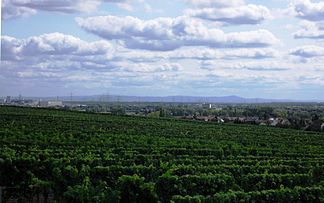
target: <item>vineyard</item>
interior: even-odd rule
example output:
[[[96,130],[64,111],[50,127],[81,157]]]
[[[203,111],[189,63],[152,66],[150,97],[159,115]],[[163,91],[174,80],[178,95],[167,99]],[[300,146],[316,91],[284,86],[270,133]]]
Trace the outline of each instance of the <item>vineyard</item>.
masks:
[[[263,126],[220,124],[190,121],[96,114],[58,110],[0,106],[0,184],[3,202],[14,200],[20,202],[162,202],[182,203],[187,202],[286,202],[324,202],[324,133],[274,128]]]

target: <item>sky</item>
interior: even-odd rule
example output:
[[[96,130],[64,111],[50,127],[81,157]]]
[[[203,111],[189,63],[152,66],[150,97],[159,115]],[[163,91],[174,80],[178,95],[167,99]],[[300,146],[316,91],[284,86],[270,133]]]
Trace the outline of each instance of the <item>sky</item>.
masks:
[[[314,100],[324,100],[324,1],[307,0],[152,0],[4,0],[1,3],[1,47],[0,96],[12,95],[37,96],[55,96],[86,95],[110,94],[140,96],[170,96],[175,95],[198,96],[223,96],[234,95],[250,98],[272,98]]]

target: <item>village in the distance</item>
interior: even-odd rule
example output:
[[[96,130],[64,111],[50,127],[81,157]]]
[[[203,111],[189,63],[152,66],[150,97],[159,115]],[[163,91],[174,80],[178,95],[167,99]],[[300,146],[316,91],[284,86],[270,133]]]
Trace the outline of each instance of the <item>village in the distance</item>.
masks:
[[[128,100],[122,97],[110,97],[110,100],[103,96],[90,100],[84,100],[71,97],[66,97],[61,100],[58,98],[25,98],[21,95],[17,96],[7,96],[0,99],[0,105],[4,105],[41,108],[50,108],[105,114],[152,117],[162,118],[169,118],[207,122],[242,124],[258,125],[287,128],[299,129],[309,131],[324,131],[324,103],[318,102],[263,102],[255,103],[229,102],[217,102],[213,103],[206,101],[192,101],[192,102],[172,100],[159,101],[142,99],[137,101]]]

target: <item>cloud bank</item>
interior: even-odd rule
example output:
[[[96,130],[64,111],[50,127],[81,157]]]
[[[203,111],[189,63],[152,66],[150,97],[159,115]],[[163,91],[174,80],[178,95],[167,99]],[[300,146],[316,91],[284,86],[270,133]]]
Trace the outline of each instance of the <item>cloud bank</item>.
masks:
[[[252,4],[247,4],[242,0],[217,1],[207,0],[189,0],[186,2],[194,8],[185,10],[186,15],[200,19],[221,23],[225,25],[233,25],[254,24],[258,24],[266,20],[273,19],[269,9],[265,6]]]
[[[290,53],[291,55],[298,56],[304,58],[324,57],[324,48],[322,47],[311,45],[308,45],[306,46],[297,47],[297,48],[291,50]]]
[[[39,11],[59,12],[62,13],[91,12],[96,10],[99,5],[103,2],[114,3],[120,4],[125,2],[127,0],[102,0],[104,1],[98,0],[4,0],[2,3],[2,19],[6,20],[9,19],[34,15]]]
[[[319,21],[324,20],[324,2],[313,3],[309,0],[294,0],[292,4],[290,5],[292,6],[296,16],[299,18],[311,21]]]
[[[52,56],[59,55],[63,56],[66,55],[89,56],[106,54],[113,50],[112,46],[109,42],[105,41],[87,42],[75,37],[69,35],[65,35],[61,33],[50,33],[48,34],[44,34],[39,36],[35,36],[20,40],[9,36],[1,36],[1,42],[3,55],[2,56],[2,60],[13,60],[11,59],[21,60],[24,58],[33,56],[37,57],[41,57],[43,55],[50,55]]]
[[[82,28],[91,33],[108,40],[120,40],[127,48],[136,49],[154,50],[165,51],[179,49],[177,48],[188,46],[204,46],[216,48],[237,48],[268,47],[277,44],[279,41],[270,31],[262,29],[253,31],[240,32],[224,33],[222,30],[214,28],[209,28],[202,23],[191,18],[185,17],[183,16],[175,18],[158,18],[150,20],[143,20],[129,16],[124,17],[110,16],[95,16],[97,17],[81,18],[77,18],[76,21]]]

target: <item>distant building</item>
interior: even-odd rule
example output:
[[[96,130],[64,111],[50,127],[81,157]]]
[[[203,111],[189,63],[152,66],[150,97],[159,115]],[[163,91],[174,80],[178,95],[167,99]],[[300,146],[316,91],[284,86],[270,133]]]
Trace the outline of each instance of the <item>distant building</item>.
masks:
[[[280,123],[277,121],[275,121],[271,123],[270,126],[276,126]]]
[[[62,101],[39,101],[39,107],[62,107],[64,106]]]
[[[5,103],[9,104],[10,102],[11,104],[11,96],[7,96],[5,100]]]
[[[205,122],[209,121],[208,117],[206,116],[198,116],[197,115],[196,120],[205,121]]]
[[[280,126],[290,126],[291,124],[291,122],[287,119],[281,119],[280,122]]]
[[[255,117],[247,117],[245,121],[245,123],[250,124],[259,124],[260,122],[259,117],[253,116]]]
[[[48,101],[39,101],[38,106],[41,107],[47,107],[48,105]]]
[[[217,122],[220,123],[224,123],[225,122],[222,118],[218,117],[217,118]]]
[[[64,106],[62,101],[49,101],[48,104],[49,107],[63,107]]]
[[[206,121],[217,121],[217,118],[214,116],[198,116],[197,115],[196,120],[204,121],[208,122]]]
[[[275,119],[271,118],[269,119],[270,123],[270,126],[277,126],[279,123],[279,119]]]
[[[25,106],[36,107],[39,105],[39,101],[30,99],[27,99],[23,101],[23,103]]]
[[[0,99],[0,104],[4,104],[5,103],[5,99]]]
[[[201,105],[203,108],[210,109],[212,108],[212,104],[207,104],[205,103]]]

